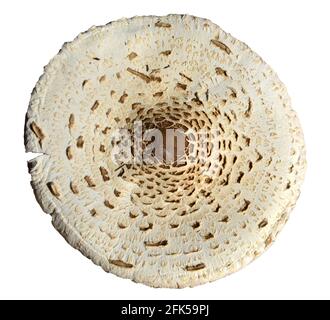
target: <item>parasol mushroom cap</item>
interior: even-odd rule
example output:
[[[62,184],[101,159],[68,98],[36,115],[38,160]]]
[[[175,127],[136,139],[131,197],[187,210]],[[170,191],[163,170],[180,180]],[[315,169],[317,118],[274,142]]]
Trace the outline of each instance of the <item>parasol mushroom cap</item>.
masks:
[[[50,61],[33,91],[27,114],[25,129],[25,151],[42,154],[28,162],[36,198],[45,212],[51,215],[53,225],[71,245],[106,271],[150,286],[178,288],[197,285],[218,279],[240,269],[261,254],[274,240],[286,221],[298,197],[306,166],[303,134],[296,114],[292,109],[287,90],[271,68],[245,44],[239,41],[208,20],[187,15],[170,15],[163,17],[150,16],[119,20],[103,26],[94,27],[79,35],[74,41],[64,44],[59,53]],[[179,144],[170,152],[168,140],[163,149],[165,156],[150,164],[137,158],[137,151],[119,156],[117,145],[124,141],[130,145],[125,151],[132,150],[132,133],[140,122],[140,135],[154,128],[163,133],[168,129],[180,130],[184,137],[184,151],[179,162],[175,155]],[[199,152],[192,158],[187,152],[189,143],[193,144]],[[206,141],[206,149],[198,149],[202,135]]]

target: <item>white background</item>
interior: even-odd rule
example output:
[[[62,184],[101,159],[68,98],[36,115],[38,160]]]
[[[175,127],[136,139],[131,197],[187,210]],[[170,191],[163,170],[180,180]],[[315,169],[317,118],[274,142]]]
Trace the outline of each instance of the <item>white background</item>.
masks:
[[[0,298],[47,298],[134,299],[212,299],[330,298],[330,168],[329,164],[330,90],[330,35],[330,0],[298,1],[285,1],[185,0],[149,1],[143,0],[91,1],[23,1],[0,1],[0,93],[1,149],[0,197]],[[211,19],[225,30],[246,43],[266,60],[277,72],[288,88],[304,130],[308,154],[308,171],[299,201],[288,223],[271,249],[250,265],[237,273],[212,283],[190,289],[154,289],[105,273],[67,244],[51,225],[49,216],[43,213],[34,198],[25,161],[31,156],[24,153],[23,138],[24,118],[32,88],[51,57],[57,53],[63,42],[72,40],[78,33],[87,29],[92,25],[100,25],[119,18],[150,14],[163,15],[169,13],[187,13]]]

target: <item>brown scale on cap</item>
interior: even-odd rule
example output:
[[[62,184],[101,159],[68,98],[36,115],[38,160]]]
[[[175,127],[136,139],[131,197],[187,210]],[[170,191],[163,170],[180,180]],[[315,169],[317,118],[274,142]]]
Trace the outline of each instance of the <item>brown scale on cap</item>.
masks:
[[[42,141],[45,137],[45,136],[41,128],[33,121],[30,126],[31,129],[38,139],[39,144],[42,145]]]
[[[225,52],[229,55],[230,53],[231,55],[231,51],[229,47],[222,42],[218,40],[214,39],[213,40],[212,38],[211,43]]]
[[[159,21],[158,20],[155,24],[156,27],[165,28],[171,28],[171,24],[169,23]]]
[[[60,193],[57,185],[53,182],[49,182],[48,181],[47,186],[52,195],[56,197],[57,198],[59,198],[61,194]]]
[[[110,260],[109,262],[114,265],[118,267],[125,268],[133,268],[133,265],[129,263],[127,263],[121,260]]]
[[[199,264],[188,266],[185,267],[185,270],[190,272],[193,271],[198,271],[204,269],[206,267],[204,263],[199,263]]]

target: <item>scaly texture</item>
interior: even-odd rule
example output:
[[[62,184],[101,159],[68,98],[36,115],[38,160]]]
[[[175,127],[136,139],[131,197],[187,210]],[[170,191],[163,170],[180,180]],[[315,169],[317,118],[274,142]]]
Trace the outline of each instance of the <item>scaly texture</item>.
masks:
[[[276,75],[264,61],[244,44],[223,31],[209,20],[183,15],[171,15],[164,17],[136,17],[113,22],[105,26],[95,27],[81,34],[72,43],[66,43],[48,65],[33,92],[27,114],[25,137],[26,151],[43,154],[28,162],[36,197],[43,210],[51,215],[54,226],[70,244],[108,272],[155,287],[178,287],[193,286],[217,279],[236,271],[254,259],[271,244],[286,221],[297,199],[305,170],[305,151],[302,131],[285,88]],[[187,162],[182,165],[154,165],[124,164],[118,167],[111,157],[111,151],[117,143],[110,138],[118,128],[131,128],[135,120],[141,120],[145,128],[180,128],[187,132],[191,129],[208,133],[211,140],[203,161]]]

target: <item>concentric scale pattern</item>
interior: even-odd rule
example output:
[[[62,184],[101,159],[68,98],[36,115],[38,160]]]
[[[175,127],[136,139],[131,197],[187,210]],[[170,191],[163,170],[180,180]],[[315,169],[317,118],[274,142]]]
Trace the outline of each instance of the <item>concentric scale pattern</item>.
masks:
[[[92,28],[64,46],[48,65],[33,92],[27,116],[25,132],[26,151],[43,154],[28,162],[36,197],[44,211],[50,214],[54,225],[70,244],[107,271],[154,287],[178,287],[193,286],[217,279],[239,269],[263,252],[273,241],[285,222],[298,197],[305,170],[305,154],[303,136],[297,117],[291,106],[286,89],[272,70],[244,44],[235,39],[208,20],[189,16],[172,15],[164,17],[138,17],[116,21],[105,26]],[[189,131],[198,145],[198,132],[206,134],[208,143],[204,154],[197,154],[195,161],[147,164],[132,161],[118,164],[113,158],[112,151],[120,141],[113,138],[115,132],[123,128],[131,130],[137,121],[141,121],[144,129],[181,129],[188,135]]]

